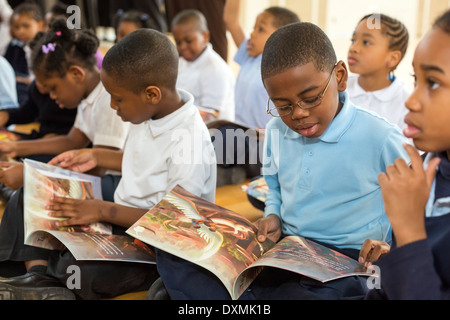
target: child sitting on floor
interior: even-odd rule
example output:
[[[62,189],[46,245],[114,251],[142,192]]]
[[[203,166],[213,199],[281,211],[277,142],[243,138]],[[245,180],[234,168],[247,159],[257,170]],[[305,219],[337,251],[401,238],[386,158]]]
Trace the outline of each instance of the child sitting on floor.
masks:
[[[115,234],[121,234],[167,194],[173,188],[178,185],[210,202],[214,202],[215,194],[216,165],[209,133],[194,103],[194,99],[188,92],[176,89],[178,55],[175,47],[165,35],[155,30],[140,29],[127,36],[110,49],[106,54],[101,75],[105,87],[111,96],[111,107],[125,121],[133,123],[123,152],[99,148],[70,151],[55,158],[50,163],[73,169],[82,167],[86,170],[99,166],[122,171],[122,178],[114,194],[114,202],[95,200],[79,200],[56,197],[46,207],[53,217],[67,217],[57,226],[84,225],[99,221],[111,223]],[[0,296],[4,299],[19,299],[25,296],[35,299],[44,299],[47,295],[56,294],[61,298],[74,299],[73,294],[66,286],[68,278],[67,267],[75,265],[79,266],[82,274],[80,287],[72,291],[81,299],[111,298],[125,293],[147,289],[157,273],[155,265],[150,264],[97,261],[77,261],[69,251],[52,252],[38,248],[23,246],[23,209],[15,193],[4,213],[8,220],[0,225],[0,261],[6,262],[10,260],[26,262],[27,266],[33,265],[24,276],[0,280]],[[16,232],[17,237],[11,235],[11,231]]]
[[[255,223],[259,231],[258,240],[262,242],[267,238],[277,242],[282,236],[295,235],[306,237],[356,259],[365,240],[369,237],[390,241],[390,226],[384,211],[380,187],[376,177],[399,157],[408,158],[402,146],[405,140],[398,127],[371,113],[357,107],[351,102],[346,91],[348,73],[345,63],[337,60],[334,49],[326,34],[315,25],[308,23],[294,23],[278,29],[267,41],[262,58],[262,78],[270,98],[267,102],[267,112],[273,116],[266,129],[265,153],[263,172],[269,188],[264,217]],[[367,292],[365,279],[358,277],[350,277],[322,283],[298,274],[274,268],[265,268],[240,299],[337,299]],[[199,267],[158,249],[157,254],[158,271],[172,299],[228,299],[228,294],[221,282]]]
[[[172,33],[180,56],[179,67],[179,76],[177,82],[177,87],[186,90],[194,95],[196,105],[202,109],[205,122],[209,120],[220,119],[234,121],[235,115],[234,99],[235,81],[234,76],[228,64],[214,51],[212,46],[209,41],[210,35],[205,17],[199,10],[184,10],[175,16],[172,22]],[[206,117],[209,113],[210,117]]]
[[[28,96],[28,86],[34,79],[29,62],[31,51],[27,44],[32,41],[38,32],[43,30],[45,21],[43,14],[39,6],[33,3],[24,2],[15,8],[10,21],[10,29],[13,37],[4,55],[15,71],[16,77],[16,81],[19,105],[25,103]]]

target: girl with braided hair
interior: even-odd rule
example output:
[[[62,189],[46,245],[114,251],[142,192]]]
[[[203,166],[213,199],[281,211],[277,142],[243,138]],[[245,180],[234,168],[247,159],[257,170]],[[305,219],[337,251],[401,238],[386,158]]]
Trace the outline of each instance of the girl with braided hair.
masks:
[[[348,84],[348,90],[351,100],[357,105],[372,111],[385,118],[392,123],[398,125],[402,130],[405,126],[404,119],[406,112],[404,104],[410,93],[403,82],[394,75],[395,70],[406,54],[409,41],[408,29],[398,20],[383,14],[371,14],[363,17],[359,22],[353,33],[348,54],[348,63],[350,71],[356,75],[349,77]]]

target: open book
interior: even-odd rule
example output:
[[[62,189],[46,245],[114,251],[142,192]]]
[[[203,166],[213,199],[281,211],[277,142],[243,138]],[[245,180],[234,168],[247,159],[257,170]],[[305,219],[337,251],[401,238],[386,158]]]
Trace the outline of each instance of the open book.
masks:
[[[194,263],[212,272],[221,280],[233,299],[237,299],[247,288],[260,272],[264,266],[276,267],[292,271],[323,282],[354,275],[372,275],[358,262],[348,257],[314,242],[301,237],[294,236],[286,237],[276,244],[269,240],[263,243],[256,241],[257,231],[252,223],[245,218],[233,212],[206,201],[177,186],[131,227],[126,232],[142,241],[167,252]]]
[[[102,199],[101,186],[101,181],[99,177],[88,175],[67,170],[36,161],[24,159],[24,220],[25,244],[52,250],[62,250],[66,248],[72,253],[77,260],[115,260],[135,262],[155,263],[154,253],[142,242],[127,235],[112,235],[112,226],[108,224],[98,223],[87,226],[57,227],[54,223],[61,218],[50,217],[45,207],[53,195],[85,200],[94,199]]]

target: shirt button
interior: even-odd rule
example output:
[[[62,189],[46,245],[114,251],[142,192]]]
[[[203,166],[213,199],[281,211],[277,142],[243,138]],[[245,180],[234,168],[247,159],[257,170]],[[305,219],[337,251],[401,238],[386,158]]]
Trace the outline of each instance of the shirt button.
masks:
[[[308,154],[311,158],[313,156],[313,152],[311,151],[309,151]]]

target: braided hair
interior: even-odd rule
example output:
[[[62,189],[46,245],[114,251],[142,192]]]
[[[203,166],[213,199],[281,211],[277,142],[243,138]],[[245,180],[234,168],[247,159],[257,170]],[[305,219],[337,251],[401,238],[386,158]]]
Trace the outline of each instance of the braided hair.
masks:
[[[359,23],[371,17],[375,16],[380,19],[381,30],[382,34],[383,34],[389,38],[389,50],[401,52],[401,58],[396,66],[391,71],[395,70],[398,65],[404,57],[406,53],[408,47],[409,41],[409,34],[407,29],[403,23],[396,19],[388,16],[384,14],[380,14],[370,14],[363,17],[359,22]]]
[[[47,78],[56,75],[60,77],[64,77],[68,69],[74,65],[78,65],[90,70],[95,70],[97,61],[95,55],[99,46],[99,41],[94,33],[88,30],[68,29],[65,18],[59,18],[52,21],[49,27],[49,31],[45,33],[39,33],[33,41],[32,68],[35,74],[39,74]]]

